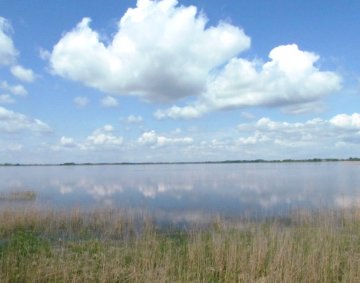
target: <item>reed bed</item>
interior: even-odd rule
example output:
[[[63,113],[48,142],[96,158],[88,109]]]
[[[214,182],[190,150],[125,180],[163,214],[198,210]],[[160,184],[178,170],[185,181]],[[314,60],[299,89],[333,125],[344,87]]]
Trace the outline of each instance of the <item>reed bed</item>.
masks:
[[[151,218],[145,215],[130,215],[123,211],[111,210],[84,212],[77,210],[70,212],[27,210],[21,211],[8,209],[0,211],[0,282],[360,282],[360,210],[309,212],[296,212],[285,218],[278,217],[263,220],[237,219],[226,220],[218,217],[206,226],[178,229],[174,227],[163,227],[159,229]]]
[[[0,192],[0,200],[12,201],[18,201],[22,200],[24,201],[28,200],[32,200],[36,199],[36,193],[33,191],[11,191],[13,192],[3,193],[5,192]]]

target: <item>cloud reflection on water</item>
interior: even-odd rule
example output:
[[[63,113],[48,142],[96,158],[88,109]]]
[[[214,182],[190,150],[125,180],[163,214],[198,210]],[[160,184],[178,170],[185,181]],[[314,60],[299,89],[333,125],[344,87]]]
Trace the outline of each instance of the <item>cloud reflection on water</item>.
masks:
[[[8,174],[0,174],[0,191],[13,188],[32,187],[38,194],[37,204],[45,202],[51,207],[62,207],[69,208],[77,206],[88,208],[98,208],[105,207],[148,211],[158,219],[162,218],[177,222],[199,222],[206,221],[214,214],[229,216],[256,215],[287,212],[291,209],[301,208],[332,207],[339,208],[360,205],[360,188],[356,185],[360,183],[360,166],[349,166],[345,163],[299,164],[233,164],[201,165],[164,165],[142,166],[76,166],[71,168],[59,167],[25,167],[14,169],[0,168]]]

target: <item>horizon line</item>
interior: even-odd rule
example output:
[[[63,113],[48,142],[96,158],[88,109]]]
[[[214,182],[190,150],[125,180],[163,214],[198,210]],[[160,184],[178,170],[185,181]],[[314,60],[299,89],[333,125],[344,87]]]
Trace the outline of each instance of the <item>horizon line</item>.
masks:
[[[215,164],[238,163],[276,163],[307,162],[328,162],[351,161],[360,161],[360,158],[356,157],[351,157],[347,158],[319,158],[297,159],[277,159],[269,160],[263,159],[241,160],[235,160],[205,161],[159,161],[137,162],[72,162],[50,163],[12,163],[10,162],[0,163],[0,166],[75,166],[98,165],[160,165],[183,164]]]

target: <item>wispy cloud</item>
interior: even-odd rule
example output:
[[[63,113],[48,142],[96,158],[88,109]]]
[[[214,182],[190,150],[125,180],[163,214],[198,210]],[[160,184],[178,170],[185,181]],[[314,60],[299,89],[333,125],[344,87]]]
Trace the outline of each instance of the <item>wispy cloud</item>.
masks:
[[[23,86],[19,84],[15,85],[9,85],[6,81],[2,81],[0,84],[0,89],[4,89],[3,90],[11,93],[12,94],[19,96],[25,96],[27,95],[27,91]]]
[[[0,104],[10,104],[15,103],[15,101],[10,95],[6,94],[2,94],[1,96],[0,94]]]
[[[30,69],[25,68],[22,66],[17,64],[17,60],[19,53],[15,47],[11,36],[12,28],[10,22],[6,19],[0,16],[0,66],[10,66],[10,72],[18,79],[22,81],[28,82],[32,82],[35,80],[35,76],[34,72]]]
[[[90,100],[86,97],[80,96],[78,96],[74,98],[73,101],[77,107],[82,108],[86,107],[88,105],[89,101]]]
[[[22,81],[27,82],[32,82],[34,81],[36,77],[34,73],[31,69],[24,68],[23,66],[19,65],[15,65],[11,67],[11,73],[17,78]]]
[[[151,130],[153,131],[144,132],[138,140],[139,144],[155,147],[160,147],[170,145],[174,145],[189,144],[193,143],[193,139],[190,137],[167,137],[162,135],[158,135],[155,131]]]
[[[10,24],[5,18],[1,17],[0,18],[0,65],[9,65],[13,64],[16,60],[17,55],[18,57],[18,52],[15,47],[11,37],[10,34],[12,30],[12,28]]]
[[[27,130],[38,133],[45,133],[53,131],[46,123],[38,119],[31,118],[25,115],[7,109],[3,107],[0,107],[0,132],[13,133],[19,132],[25,130]]]
[[[115,98],[111,96],[107,96],[105,97],[101,100],[101,102],[102,106],[106,107],[111,108],[119,106],[119,104],[116,98]]]
[[[143,121],[143,117],[139,115],[138,116],[134,115],[130,115],[124,119],[123,120],[128,123],[131,124],[141,123]]]

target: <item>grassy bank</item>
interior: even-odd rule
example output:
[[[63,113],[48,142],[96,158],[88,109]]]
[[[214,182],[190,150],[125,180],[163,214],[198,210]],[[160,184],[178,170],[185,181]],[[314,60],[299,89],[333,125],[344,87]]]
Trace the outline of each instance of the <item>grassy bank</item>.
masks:
[[[147,217],[132,217],[118,211],[99,211],[91,213],[82,213],[76,210],[71,213],[8,210],[0,212],[0,282],[360,282],[360,211],[356,210],[336,212],[328,211],[321,213],[295,213],[288,218],[280,218],[258,222],[247,220],[231,220],[216,219],[207,227],[195,227],[187,230],[165,229],[158,230]]]

